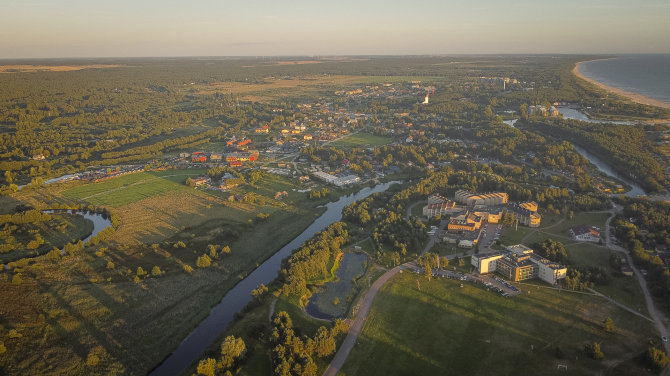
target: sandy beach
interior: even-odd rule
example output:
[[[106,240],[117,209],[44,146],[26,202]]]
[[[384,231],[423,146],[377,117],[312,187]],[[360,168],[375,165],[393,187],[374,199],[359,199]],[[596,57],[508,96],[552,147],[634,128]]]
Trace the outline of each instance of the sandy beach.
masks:
[[[669,109],[670,109],[670,104],[664,102],[656,99],[651,98],[641,94],[631,92],[618,88],[607,85],[603,83],[590,78],[582,74],[580,70],[580,65],[584,62],[578,62],[572,71],[576,76],[588,82],[593,84],[602,89],[610,92],[627,98],[637,103]]]

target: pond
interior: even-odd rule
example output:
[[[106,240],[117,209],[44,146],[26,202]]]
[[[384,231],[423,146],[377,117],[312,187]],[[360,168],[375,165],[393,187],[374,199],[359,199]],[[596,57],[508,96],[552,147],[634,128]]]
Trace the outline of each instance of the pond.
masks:
[[[322,286],[322,290],[312,295],[305,309],[308,314],[316,318],[330,320],[338,318],[343,318],[346,314],[356,292],[357,286],[356,280],[365,274],[367,256],[364,254],[351,252],[343,255],[336,273],[336,278]]]

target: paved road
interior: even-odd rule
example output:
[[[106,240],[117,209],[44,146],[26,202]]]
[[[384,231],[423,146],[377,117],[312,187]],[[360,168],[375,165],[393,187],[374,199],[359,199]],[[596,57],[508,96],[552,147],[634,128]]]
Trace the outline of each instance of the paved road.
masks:
[[[374,299],[377,293],[387,281],[401,270],[405,266],[401,265],[392,269],[384,274],[374,282],[368,291],[358,305],[356,316],[349,329],[347,336],[334,357],[329,366],[324,373],[324,376],[336,376],[342,367],[362,330],[363,326],[368,315]]]
[[[636,277],[642,289],[645,299],[648,311],[658,331],[660,336],[668,337],[668,331],[661,319],[659,314],[656,309],[652,298],[648,290],[645,278],[634,264],[628,249],[619,246],[612,243],[610,233],[610,224],[611,220],[621,208],[614,204],[611,215],[607,220],[605,225],[606,237],[606,246],[610,249],[623,252],[626,255],[628,264],[633,270]],[[661,342],[664,347],[666,354],[670,354],[670,342]],[[661,373],[662,376],[670,376],[670,364]]]

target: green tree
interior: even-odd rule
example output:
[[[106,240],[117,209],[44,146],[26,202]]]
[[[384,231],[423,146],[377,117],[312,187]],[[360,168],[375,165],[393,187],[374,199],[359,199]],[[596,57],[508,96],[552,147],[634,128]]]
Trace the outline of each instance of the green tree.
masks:
[[[663,350],[653,347],[649,347],[645,353],[645,357],[650,366],[657,370],[661,370],[665,368],[668,364],[669,360],[667,356]]]
[[[152,269],[152,273],[151,271],[152,276],[159,276],[163,274],[159,266],[154,266]]]
[[[609,317],[608,317],[604,320],[603,325],[603,330],[608,333],[611,333],[615,331],[616,329],[613,320]]]
[[[99,361],[100,360],[98,356],[92,352],[90,352],[87,357],[86,364],[86,365],[90,367],[94,367],[98,365]]]
[[[115,268],[115,264],[111,261],[108,261],[107,266],[106,265],[107,269],[113,269]]]
[[[261,297],[268,292],[268,288],[263,284],[260,284],[257,289],[252,290],[252,296],[256,298],[260,298]]]
[[[17,285],[22,283],[23,281],[20,273],[16,273],[12,278],[12,283]]]
[[[602,351],[601,350],[599,342],[593,342],[585,345],[585,352],[592,358],[596,360],[600,360],[604,359],[604,355]]]
[[[141,266],[137,268],[136,275],[139,276],[143,276],[147,274],[147,273]]]
[[[215,375],[216,365],[216,360],[211,358],[207,358],[200,361],[197,367],[197,371],[198,375],[213,376]]]
[[[190,178],[192,177],[187,177],[186,181],[185,182],[186,185],[190,187],[195,187],[195,184],[194,179]]]
[[[211,258],[207,255],[206,254],[197,258],[196,262],[196,266],[201,268],[205,268],[210,266],[211,264]]]
[[[446,257],[442,257],[441,260],[440,265],[442,269],[445,269],[449,264],[449,259]]]
[[[425,263],[425,267],[424,265],[425,271],[425,275],[428,280],[431,280],[432,276],[432,269],[429,263]]]
[[[221,251],[221,253],[228,254],[231,252],[231,248],[228,246],[224,246]]]
[[[227,336],[221,346],[221,359],[219,363],[219,368],[226,370],[230,370],[234,365],[237,362],[245,355],[246,351],[246,346],[242,338],[236,338],[233,336]]]

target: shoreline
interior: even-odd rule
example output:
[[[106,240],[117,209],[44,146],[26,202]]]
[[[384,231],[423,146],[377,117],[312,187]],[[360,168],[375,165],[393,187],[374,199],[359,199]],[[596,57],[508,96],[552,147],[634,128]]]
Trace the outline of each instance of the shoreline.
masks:
[[[670,109],[670,104],[669,104],[657,99],[651,98],[642,94],[632,92],[611,86],[586,76],[580,71],[580,64],[590,61],[604,60],[606,59],[596,59],[576,63],[576,64],[572,71],[575,76],[596,86],[599,88],[611,93],[624,97],[636,103],[641,104],[658,107],[666,109]]]

